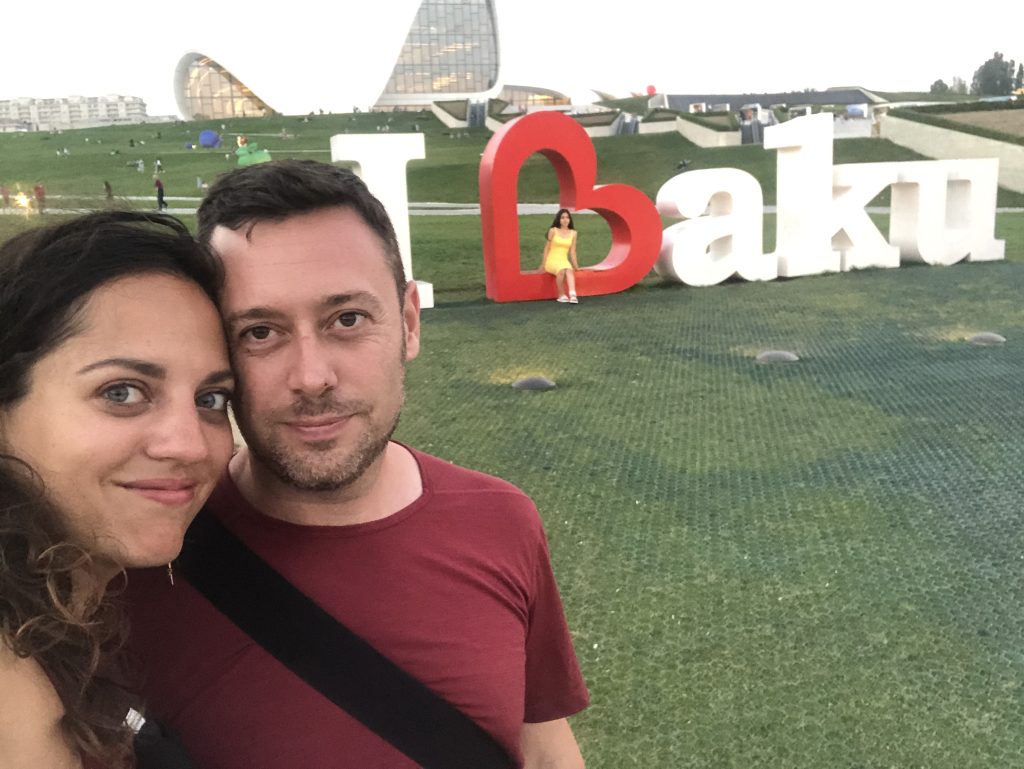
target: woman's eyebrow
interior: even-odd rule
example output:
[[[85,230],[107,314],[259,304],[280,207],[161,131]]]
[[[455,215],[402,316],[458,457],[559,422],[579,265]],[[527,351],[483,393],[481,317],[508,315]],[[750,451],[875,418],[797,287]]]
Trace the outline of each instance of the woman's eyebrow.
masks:
[[[213,372],[207,376],[200,382],[199,386],[204,387],[216,384],[220,384],[224,383],[234,385],[234,377],[233,372],[228,369]]]
[[[147,377],[162,379],[166,378],[167,373],[164,367],[151,362],[129,358],[108,358],[87,365],[76,373],[81,375],[100,368],[111,367],[127,368]]]

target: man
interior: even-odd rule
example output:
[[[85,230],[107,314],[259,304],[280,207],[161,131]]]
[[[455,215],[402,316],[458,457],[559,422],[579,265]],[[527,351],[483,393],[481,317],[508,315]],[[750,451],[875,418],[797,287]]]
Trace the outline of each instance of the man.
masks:
[[[511,765],[537,769],[578,769],[584,765],[566,717],[586,707],[587,696],[568,634],[539,517],[529,498],[504,481],[457,467],[389,440],[402,407],[404,368],[420,351],[419,301],[414,283],[406,281],[393,228],[382,207],[352,172],[312,161],[280,161],[241,168],[216,181],[198,212],[200,235],[223,260],[226,276],[221,305],[239,383],[235,414],[248,446],[237,453],[208,508],[237,538],[322,608],[483,729],[511,758]],[[149,677],[144,693],[152,714],[170,724],[202,768],[412,769],[417,763],[301,680],[214,608],[185,580],[145,572],[131,575],[133,642]],[[300,638],[304,627],[286,629]]]
[[[37,212],[41,214],[45,212],[46,198],[46,191],[42,182],[38,181],[33,187],[33,196],[35,200]]]
[[[165,190],[164,185],[161,179],[157,178],[154,183],[154,186],[156,190],[156,196],[158,208],[158,211],[162,211],[167,208],[167,204],[165,200]]]

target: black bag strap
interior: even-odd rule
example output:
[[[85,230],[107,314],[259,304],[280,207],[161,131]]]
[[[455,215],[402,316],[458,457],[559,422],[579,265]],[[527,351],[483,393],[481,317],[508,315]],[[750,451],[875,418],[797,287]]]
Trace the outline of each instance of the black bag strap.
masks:
[[[188,757],[178,738],[153,719],[147,718],[141,728],[134,736],[133,743],[136,769],[196,769],[195,765]]]
[[[189,528],[177,565],[188,581],[231,621],[300,678],[425,769],[511,769],[515,766],[508,754],[486,730],[412,676],[405,672],[296,588],[225,527],[215,515],[204,509]]]

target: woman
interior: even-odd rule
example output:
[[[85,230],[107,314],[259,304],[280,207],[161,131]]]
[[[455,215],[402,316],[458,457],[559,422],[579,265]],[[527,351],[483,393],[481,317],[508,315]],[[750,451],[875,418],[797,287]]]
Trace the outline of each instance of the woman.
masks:
[[[563,208],[558,211],[548,232],[541,268],[555,276],[558,293],[557,302],[577,304],[578,300],[576,292],[574,271],[579,269],[576,254],[576,233],[572,217],[568,209]]]
[[[105,594],[109,582],[129,567],[170,564],[180,550],[184,532],[227,463],[233,446],[226,408],[233,384],[221,325],[213,300],[221,278],[216,264],[176,219],[152,214],[104,212],[24,233],[0,246],[0,693],[0,754],[11,767],[118,767],[131,765],[131,730],[124,724],[129,705],[111,663],[123,637],[123,617]]]

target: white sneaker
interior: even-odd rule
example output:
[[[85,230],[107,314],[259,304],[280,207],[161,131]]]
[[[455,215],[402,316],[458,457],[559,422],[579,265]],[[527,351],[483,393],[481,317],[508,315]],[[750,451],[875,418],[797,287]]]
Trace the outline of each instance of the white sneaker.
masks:
[[[569,299],[568,297],[568,302],[573,304],[577,304],[580,302],[579,301],[576,294],[570,294]]]
[[[566,303],[572,301],[570,297],[564,296],[561,296],[557,297],[556,301],[560,303]]]

